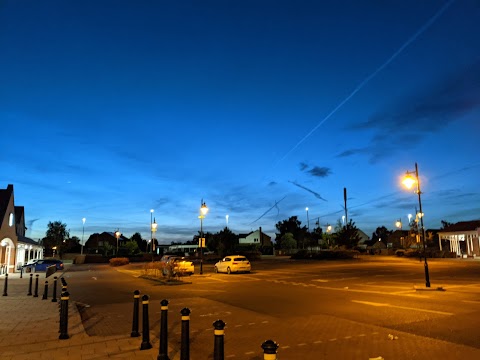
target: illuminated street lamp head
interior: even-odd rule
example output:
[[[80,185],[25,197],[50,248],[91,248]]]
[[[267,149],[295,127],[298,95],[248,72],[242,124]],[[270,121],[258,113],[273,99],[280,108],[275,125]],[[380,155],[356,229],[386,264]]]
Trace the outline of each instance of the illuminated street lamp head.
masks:
[[[118,239],[121,235],[121,234],[118,229],[115,233],[115,235]]]
[[[401,228],[402,227],[402,223],[400,219],[398,220],[397,220],[395,224],[397,228]]]
[[[331,225],[327,225],[327,232],[330,232],[332,230],[332,226]]]
[[[82,221],[84,225],[86,221],[86,220],[85,216],[83,219],[82,217]]]
[[[208,208],[205,203],[206,202],[202,202],[201,209],[200,207],[200,211],[203,217],[204,216],[207,214],[207,213],[209,209]]]
[[[156,232],[157,230],[158,225],[155,220],[155,219],[154,217],[153,222],[151,225],[151,230],[152,232]]]
[[[305,210],[308,211],[309,209],[307,206]]]
[[[410,172],[407,172],[402,182],[408,189],[411,189],[413,185],[417,182],[417,179],[414,178]]]

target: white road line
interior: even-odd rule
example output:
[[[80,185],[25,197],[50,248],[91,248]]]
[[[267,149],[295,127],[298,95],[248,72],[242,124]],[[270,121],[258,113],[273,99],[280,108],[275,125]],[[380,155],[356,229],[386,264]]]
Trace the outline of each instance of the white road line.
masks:
[[[266,324],[270,322],[268,321],[262,321],[262,324]]]
[[[288,349],[291,347],[289,346],[282,346],[281,349]]]
[[[338,340],[337,339],[337,338],[333,338],[331,339],[327,340],[331,342]]]
[[[468,300],[462,300],[462,302],[469,303],[480,304],[480,301]]]
[[[348,339],[352,338],[352,336],[345,336],[344,339]]]
[[[352,300],[352,302],[367,305],[378,307],[386,307],[397,308],[407,310],[419,311],[424,312],[437,314],[442,315],[446,315],[451,316],[455,314],[453,313],[439,311],[417,308],[408,307],[392,305],[387,303],[380,303],[370,302],[364,301]]]
[[[308,344],[304,343],[301,343],[297,344],[297,346],[305,346]]]
[[[250,352],[246,352],[245,355],[252,355],[256,353],[252,351],[251,351]]]
[[[323,342],[324,341],[319,340],[318,341],[314,341],[314,344],[319,344]]]

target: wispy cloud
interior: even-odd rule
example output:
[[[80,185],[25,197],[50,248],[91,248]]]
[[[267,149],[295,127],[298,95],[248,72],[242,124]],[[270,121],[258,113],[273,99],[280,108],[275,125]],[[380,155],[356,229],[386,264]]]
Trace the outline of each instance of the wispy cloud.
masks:
[[[337,157],[345,157],[360,154],[366,154],[373,163],[395,152],[399,149],[404,148],[406,139],[411,144],[420,143],[426,135],[438,132],[442,130],[453,122],[459,120],[465,115],[480,107],[480,60],[471,65],[449,76],[425,91],[396,104],[391,108],[375,114],[368,120],[349,127],[349,130],[374,130],[375,132],[368,146],[362,148],[348,149],[340,153]],[[404,124],[415,124],[409,127]]]
[[[307,164],[303,162],[302,161],[299,165],[301,171],[303,172],[307,172],[309,175],[317,177],[321,177],[323,178],[328,176],[332,173],[330,168],[326,167],[323,167],[315,166],[312,168]]]
[[[295,182],[289,181],[289,182],[298,187],[305,190],[310,193],[314,195],[317,198],[324,201],[328,201],[327,200],[323,198],[320,194],[306,187]]]

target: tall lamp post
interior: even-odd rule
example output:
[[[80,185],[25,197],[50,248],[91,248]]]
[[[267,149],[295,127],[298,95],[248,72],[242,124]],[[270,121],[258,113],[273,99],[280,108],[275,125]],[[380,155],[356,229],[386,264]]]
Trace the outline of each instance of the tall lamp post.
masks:
[[[81,247],[81,255],[83,255],[84,239],[84,229],[86,220],[85,216],[83,219],[82,217],[82,224],[83,222],[82,231],[82,239],[81,244],[82,242]]]
[[[416,182],[416,192],[418,195],[420,218],[421,233],[423,246],[424,258],[424,263],[425,277],[426,287],[430,288],[430,283],[428,265],[426,253],[425,231],[423,217],[420,182],[418,171],[418,166],[415,162],[415,171],[407,171],[403,181],[401,182],[410,190]]]
[[[396,227],[400,229],[402,229],[402,223],[401,219],[398,219],[395,224]]]
[[[200,210],[200,215],[199,215],[201,227],[200,230],[200,235],[201,237],[199,242],[201,254],[200,265],[200,275],[204,274],[203,273],[203,248],[205,244],[205,241],[203,231],[203,220],[208,211],[208,208],[202,198]]]
[[[152,242],[151,246],[152,254],[152,262],[154,261],[155,243],[155,236],[154,236],[157,230],[157,228],[158,224],[156,222],[154,217],[153,219],[153,223],[151,224]]]
[[[153,226],[152,228],[153,222],[153,217],[154,209],[151,209],[150,212],[151,216],[150,223],[151,236],[150,241],[150,251],[152,254],[152,260],[153,258]]]
[[[119,239],[121,235],[120,231],[117,229],[116,233],[115,231],[115,236],[117,240],[116,252],[116,256],[118,256],[119,244]]]

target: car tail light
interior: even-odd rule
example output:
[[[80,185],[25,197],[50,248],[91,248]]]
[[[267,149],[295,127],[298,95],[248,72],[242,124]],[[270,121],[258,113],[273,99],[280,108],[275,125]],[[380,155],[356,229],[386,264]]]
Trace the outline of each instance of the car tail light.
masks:
[[[231,263],[234,265],[235,265],[239,264],[236,262]]]

